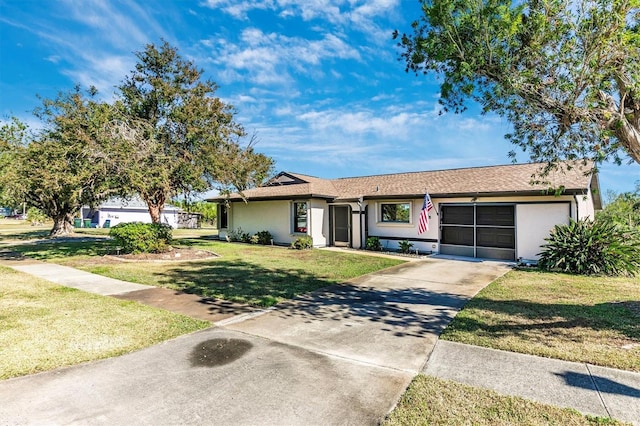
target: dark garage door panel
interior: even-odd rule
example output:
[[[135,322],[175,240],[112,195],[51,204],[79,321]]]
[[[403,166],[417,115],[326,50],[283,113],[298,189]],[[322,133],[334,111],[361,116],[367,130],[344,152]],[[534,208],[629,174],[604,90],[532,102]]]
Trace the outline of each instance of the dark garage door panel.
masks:
[[[449,206],[443,205],[441,213],[442,217],[441,230],[440,252],[446,254],[484,258],[488,258],[508,260],[515,260],[515,205],[479,205]]]

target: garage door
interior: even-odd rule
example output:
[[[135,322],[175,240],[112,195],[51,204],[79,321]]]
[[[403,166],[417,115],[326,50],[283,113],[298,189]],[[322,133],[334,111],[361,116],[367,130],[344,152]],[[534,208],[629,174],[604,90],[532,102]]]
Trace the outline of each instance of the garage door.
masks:
[[[444,254],[493,259],[515,260],[515,246],[516,242],[515,225],[515,205],[471,204],[463,205],[441,205],[440,222],[441,227],[440,252]]]

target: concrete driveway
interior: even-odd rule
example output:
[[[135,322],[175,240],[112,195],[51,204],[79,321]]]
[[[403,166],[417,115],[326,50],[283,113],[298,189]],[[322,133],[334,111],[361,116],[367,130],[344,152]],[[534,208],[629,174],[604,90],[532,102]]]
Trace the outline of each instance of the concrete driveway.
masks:
[[[393,407],[414,375],[421,371],[441,330],[467,300],[488,283],[508,270],[505,264],[486,262],[481,263],[431,259],[400,266],[299,298],[263,315],[185,336],[128,355],[69,368],[0,382],[0,418],[3,424],[230,424],[377,424]]]

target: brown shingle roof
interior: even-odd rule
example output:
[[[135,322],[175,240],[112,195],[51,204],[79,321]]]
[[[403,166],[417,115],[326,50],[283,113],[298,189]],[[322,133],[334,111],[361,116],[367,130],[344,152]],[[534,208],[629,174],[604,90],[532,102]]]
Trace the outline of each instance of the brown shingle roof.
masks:
[[[532,163],[455,169],[342,178],[330,180],[294,173],[285,173],[305,183],[273,184],[245,191],[244,194],[247,199],[259,199],[313,196],[338,200],[358,199],[359,197],[370,198],[422,196],[427,191],[434,197],[476,194],[540,193],[548,188],[564,186],[566,192],[582,192],[590,187],[591,175],[584,175],[591,169],[591,165],[574,167],[570,170],[560,170],[553,172],[545,179],[551,183],[531,185],[531,181],[543,165],[539,163]],[[230,199],[240,199],[239,194],[231,194]],[[221,201],[225,197],[218,197],[209,201]]]

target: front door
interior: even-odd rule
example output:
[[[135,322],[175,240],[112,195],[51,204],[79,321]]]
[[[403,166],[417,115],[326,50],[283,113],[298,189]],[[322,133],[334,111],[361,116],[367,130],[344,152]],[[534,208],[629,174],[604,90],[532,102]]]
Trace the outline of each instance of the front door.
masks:
[[[332,206],[333,237],[333,244],[336,246],[350,246],[350,206]]]

